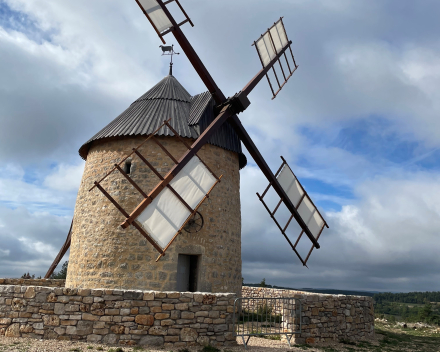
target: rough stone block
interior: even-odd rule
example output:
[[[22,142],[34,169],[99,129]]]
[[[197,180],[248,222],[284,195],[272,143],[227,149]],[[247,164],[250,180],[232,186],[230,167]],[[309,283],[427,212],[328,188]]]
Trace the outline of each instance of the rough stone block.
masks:
[[[65,305],[61,303],[55,303],[54,308],[54,313],[58,315],[62,315],[65,314]]]
[[[165,320],[161,320],[160,324],[162,325],[160,326],[171,326],[175,324],[175,321],[171,319],[163,319]]]
[[[77,334],[77,330],[76,326],[67,326],[66,329],[66,334],[69,335],[75,335]]]
[[[82,314],[82,318],[83,320],[92,321],[98,321],[100,317],[99,316],[88,313],[84,313]]]
[[[178,310],[188,310],[189,308],[188,303],[177,303],[179,304],[175,304],[175,309]]]
[[[92,334],[87,336],[87,342],[97,343],[101,341],[102,337],[101,335]]]
[[[142,300],[145,295],[144,294],[142,291],[125,291],[123,294],[123,298],[126,300]]]
[[[182,341],[189,342],[196,341],[198,337],[198,334],[196,330],[191,328],[182,328],[180,334],[180,340]]]
[[[105,314],[108,315],[118,315],[120,314],[120,310],[118,309],[105,309]]]
[[[151,315],[137,315],[135,318],[135,322],[138,324],[142,325],[151,326],[154,324],[154,317]]]
[[[154,318],[158,320],[167,319],[171,316],[170,315],[169,313],[156,313],[154,316]]]
[[[16,323],[17,324],[12,324],[6,329],[5,333],[5,337],[20,337],[20,324]]]
[[[44,318],[43,319],[44,325],[51,326],[59,326],[60,324],[60,320],[58,316],[56,315],[46,315],[42,317]]]
[[[143,300],[147,301],[151,301],[155,299],[155,295],[154,292],[144,292],[143,296]]]
[[[59,327],[55,327],[57,328],[54,328],[54,331],[59,335],[64,335],[66,332],[66,328]]]
[[[193,319],[195,315],[193,312],[183,311],[181,313],[181,318],[184,319]]]
[[[28,286],[24,295],[24,298],[29,299],[34,298],[36,296],[35,289],[34,287],[30,286],[29,287]]]
[[[77,334],[80,335],[87,335],[92,334],[93,330],[93,322],[91,321],[78,321],[77,326]]]
[[[150,335],[167,335],[167,329],[160,326],[152,326],[148,331]]]
[[[80,296],[87,297],[85,296],[90,296],[91,292],[91,290],[89,289],[78,289],[77,295],[78,294]]]
[[[159,347],[164,345],[164,338],[160,336],[144,336],[140,339],[139,344],[139,345],[144,346],[157,346]]]

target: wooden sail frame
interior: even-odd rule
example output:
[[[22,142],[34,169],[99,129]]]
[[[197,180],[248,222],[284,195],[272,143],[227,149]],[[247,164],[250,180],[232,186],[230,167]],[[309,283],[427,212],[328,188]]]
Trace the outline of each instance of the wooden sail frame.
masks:
[[[313,244],[307,255],[307,256],[304,260],[297,250],[297,246],[302,237],[304,233],[303,228],[294,245],[287,235],[286,231],[291,221],[294,217],[292,213],[284,227],[282,227],[276,218],[275,215],[277,211],[283,200],[281,198],[272,212],[264,200],[264,197],[267,193],[272,185],[271,182],[266,188],[262,194],[256,193],[259,199],[289,244],[302,263],[303,265],[307,267],[307,262],[315,246]],[[308,200],[313,206],[315,210],[319,216],[322,220],[322,224],[320,228],[315,237],[317,242],[320,237],[324,228],[325,227],[329,228],[328,224],[315,205],[310,197],[307,192],[297,178],[284,158],[281,155],[282,163],[274,176],[278,177],[284,168],[287,167],[294,177],[293,181],[296,181],[300,188],[302,192],[299,199],[296,199],[295,208],[298,210],[305,200]],[[311,218],[310,217],[306,223],[310,222]],[[312,212],[312,217],[314,214]]]
[[[296,70],[297,70],[298,66],[295,61],[295,59],[291,47],[291,41],[289,41],[282,19],[284,17],[280,17],[280,19],[276,22],[263,34],[251,45],[256,47],[258,56],[263,67],[263,68],[267,65],[263,59],[262,54],[258,46],[258,42],[263,41],[267,38],[269,42],[270,50],[274,52],[274,54],[278,54],[282,48],[287,46],[289,49],[290,55],[293,62],[293,68],[292,70],[285,49],[283,53],[289,74],[286,76],[280,57],[277,61],[281,70],[282,75],[284,79],[284,82],[280,84],[280,81],[276,72],[274,64],[272,67],[272,70],[278,85],[278,90],[274,92],[273,86],[271,82],[268,74],[266,72],[266,77],[271,90],[273,95],[271,100],[275,99],[278,94]],[[274,35],[278,35],[280,37],[278,38],[285,37],[286,44],[283,46],[277,45],[274,39]],[[282,34],[278,33],[281,29]],[[269,48],[266,47],[266,50],[269,51]]]

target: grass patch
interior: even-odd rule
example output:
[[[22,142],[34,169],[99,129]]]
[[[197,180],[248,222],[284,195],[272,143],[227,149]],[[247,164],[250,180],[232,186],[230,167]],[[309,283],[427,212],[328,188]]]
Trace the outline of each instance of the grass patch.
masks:
[[[311,348],[312,348],[312,346],[308,344],[297,344],[299,345],[295,345],[295,347],[305,350]]]
[[[200,351],[201,352],[220,352],[220,349],[219,349],[215,347],[210,345],[207,345],[203,347]]]
[[[372,344],[370,342],[366,341],[362,341],[358,343],[357,342],[357,347],[362,348],[368,348],[372,346]]]
[[[343,338],[344,339],[340,339],[339,342],[343,344],[350,345],[356,345],[356,343],[350,340]]]
[[[276,340],[280,341],[281,339],[281,335],[263,335],[262,337],[266,339],[272,340]]]

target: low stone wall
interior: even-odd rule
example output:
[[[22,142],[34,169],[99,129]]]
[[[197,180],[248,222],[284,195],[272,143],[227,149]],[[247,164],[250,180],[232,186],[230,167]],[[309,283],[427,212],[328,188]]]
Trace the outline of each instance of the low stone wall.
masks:
[[[7,278],[5,279],[0,279],[0,285],[11,285],[32,286],[57,287],[64,287],[65,285],[65,280],[57,279],[11,279]]]
[[[372,297],[322,294],[311,293],[300,291],[275,289],[269,288],[249,287],[243,286],[242,291],[242,297],[264,298],[293,297],[299,299],[302,304],[302,333],[294,336],[292,340],[295,343],[309,343],[332,341],[338,341],[342,339],[346,339],[356,341],[374,337],[374,314],[373,301]],[[292,328],[294,323],[283,319],[287,329]]]
[[[85,289],[74,289],[51,287],[11,285],[0,285],[0,335],[15,337],[27,337],[66,340],[78,340],[110,344],[129,345],[149,345],[176,348],[198,345],[228,346],[237,344],[233,334],[232,316],[235,294],[214,294],[167,292]]]

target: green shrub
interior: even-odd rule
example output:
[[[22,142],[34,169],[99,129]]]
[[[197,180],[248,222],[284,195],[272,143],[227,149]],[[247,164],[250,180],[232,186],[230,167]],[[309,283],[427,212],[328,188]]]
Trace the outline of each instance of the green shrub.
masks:
[[[220,350],[219,349],[215,347],[210,345],[207,345],[203,347],[200,351],[201,352],[220,352]]]

